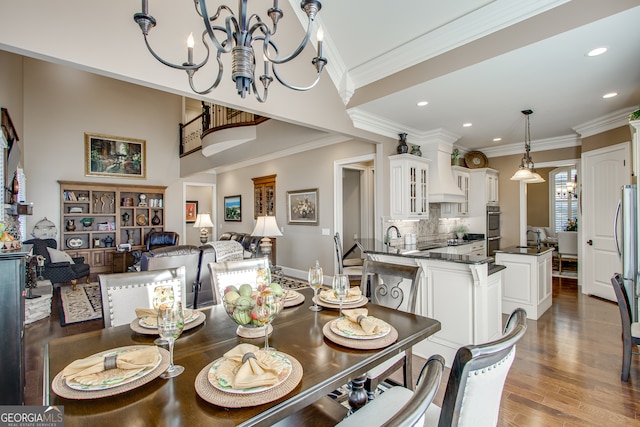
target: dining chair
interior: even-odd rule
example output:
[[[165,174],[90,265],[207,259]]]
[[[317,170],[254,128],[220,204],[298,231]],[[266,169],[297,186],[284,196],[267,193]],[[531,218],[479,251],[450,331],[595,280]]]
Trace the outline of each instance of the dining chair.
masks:
[[[620,313],[622,330],[623,352],[623,358],[621,375],[621,379],[626,382],[630,374],[631,358],[631,354],[640,354],[632,351],[633,345],[640,345],[640,322],[632,322],[631,311],[630,305],[622,277],[619,273],[615,273],[611,280],[617,300]]]
[[[219,305],[222,293],[227,286],[237,286],[245,283],[249,284],[254,288],[256,287],[257,273],[259,268],[269,268],[269,260],[266,256],[262,258],[256,258],[233,261],[215,262],[208,263],[213,290],[213,294],[219,296],[216,301]]]
[[[128,324],[136,318],[135,308],[153,308],[154,289],[158,286],[173,286],[175,299],[185,304],[186,286],[185,266],[181,267],[157,270],[110,274],[103,274],[99,275],[105,328]]]
[[[341,239],[339,233],[335,233],[334,238],[334,245],[336,256],[338,269],[337,274],[346,274],[349,278],[350,281],[360,281],[362,276],[364,259],[359,258],[347,258],[350,252],[354,250],[357,246],[356,244],[349,250],[347,254],[343,254],[343,248]]]
[[[564,259],[578,259],[578,250],[577,231],[563,231],[557,233],[558,245],[559,272],[562,272],[562,263]]]
[[[511,313],[506,323],[502,337],[494,341],[482,344],[465,346],[458,349],[452,364],[441,408],[435,405],[430,405],[426,412],[425,426],[454,427],[481,426],[493,426],[497,425],[499,411],[503,388],[508,373],[515,357],[516,344],[526,332],[526,310],[519,308]]]
[[[364,293],[369,282],[372,303],[411,313],[415,313],[417,290],[422,272],[421,266],[408,266],[369,260],[364,260],[361,283],[361,288]],[[411,390],[414,389],[411,364],[412,356],[412,350],[410,348],[370,370],[367,374],[365,385],[370,400],[374,398],[374,394],[378,384],[401,367],[403,368],[403,385]]]
[[[372,427],[380,426],[389,427],[398,427],[423,426],[426,413],[438,389],[445,366],[445,359],[439,355],[432,355],[422,367],[417,383],[415,393],[401,386],[392,387],[383,393],[374,401],[366,405],[347,417],[336,426],[339,427],[359,427],[363,426]]]

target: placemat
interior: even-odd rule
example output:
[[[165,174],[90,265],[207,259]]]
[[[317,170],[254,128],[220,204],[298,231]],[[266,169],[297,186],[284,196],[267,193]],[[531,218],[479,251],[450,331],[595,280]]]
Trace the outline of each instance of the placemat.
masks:
[[[323,327],[323,333],[326,338],[335,343],[352,349],[369,350],[384,348],[395,342],[398,337],[398,332],[391,324],[391,331],[385,336],[377,339],[365,340],[352,339],[340,336],[331,331],[330,324],[333,320],[326,323]]]
[[[339,304],[334,304],[324,301],[318,297],[313,297],[311,301],[317,302],[318,305],[326,308],[337,309],[341,308]],[[342,308],[345,309],[356,308],[364,306],[368,303],[368,300],[365,296],[360,303],[343,303]]]
[[[306,297],[302,294],[298,292],[294,291],[288,291],[291,292],[295,292],[296,296],[296,297],[285,301],[284,307],[286,308],[298,305],[304,302]]]
[[[126,392],[141,386],[155,379],[169,367],[169,360],[170,356],[168,351],[162,348],[158,348],[160,354],[162,359],[157,367],[144,376],[138,379],[126,384],[108,389],[91,391],[83,391],[70,388],[62,377],[62,371],[58,373],[52,382],[51,386],[53,391],[59,396],[64,398],[77,400],[94,399],[112,396]],[[96,355],[100,355],[120,349],[116,348],[97,353]],[[128,346],[123,348],[136,348],[145,346]]]
[[[292,365],[292,371],[288,378],[281,384],[265,391],[261,392],[243,395],[228,393],[217,389],[210,384],[208,378],[208,373],[214,362],[212,362],[203,368],[196,377],[195,384],[196,391],[200,397],[206,401],[215,405],[227,408],[236,408],[256,406],[276,400],[288,394],[298,385],[302,378],[303,370],[302,366],[296,359],[289,355],[281,352],[289,359]]]
[[[157,328],[149,328],[140,326],[138,318],[135,318],[130,324],[130,328],[135,332],[145,335],[158,335]],[[199,311],[198,310],[196,320],[189,322],[184,325],[183,332],[187,331],[194,328],[198,326],[204,322],[206,318],[205,314]]]

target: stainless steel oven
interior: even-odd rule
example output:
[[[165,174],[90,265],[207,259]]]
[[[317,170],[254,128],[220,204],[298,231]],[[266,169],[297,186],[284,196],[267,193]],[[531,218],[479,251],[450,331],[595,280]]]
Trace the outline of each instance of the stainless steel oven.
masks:
[[[496,250],[500,249],[500,241],[501,237],[500,230],[501,214],[499,206],[487,206],[486,224],[487,246],[487,256],[494,256]]]

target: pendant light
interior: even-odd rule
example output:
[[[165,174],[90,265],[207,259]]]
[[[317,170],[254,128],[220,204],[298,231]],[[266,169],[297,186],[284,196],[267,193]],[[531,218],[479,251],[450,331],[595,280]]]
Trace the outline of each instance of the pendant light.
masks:
[[[531,109],[520,111],[526,116],[525,137],[525,153],[518,169],[510,179],[513,180],[522,181],[526,183],[541,183],[546,181],[535,171],[535,165],[530,155],[531,138],[530,135],[530,116],[533,112]]]

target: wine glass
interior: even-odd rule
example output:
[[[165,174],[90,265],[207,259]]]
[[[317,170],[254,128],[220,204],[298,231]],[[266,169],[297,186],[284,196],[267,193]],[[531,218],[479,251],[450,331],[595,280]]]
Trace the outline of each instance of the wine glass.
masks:
[[[153,308],[157,311],[161,305],[174,302],[175,298],[173,290],[173,286],[157,286],[154,288],[153,301]],[[154,344],[159,345],[164,345],[168,343],[164,338],[158,338],[154,340]]]
[[[265,343],[264,350],[275,350],[275,348],[268,345],[268,326],[282,309],[284,302],[284,296],[279,297],[272,292],[267,291],[261,293],[256,300],[256,304],[254,308],[254,312],[259,322],[265,325]]]
[[[342,305],[348,293],[350,286],[348,276],[343,274],[335,274],[333,279],[332,288],[335,296],[339,302],[339,313],[342,317]]]
[[[158,310],[157,325],[160,336],[168,341],[170,354],[170,363],[169,367],[161,376],[161,378],[168,379],[180,375],[184,370],[184,366],[174,365],[173,361],[174,357],[174,346],[175,340],[179,337],[182,332],[184,324],[184,320],[182,310],[182,304],[178,301],[163,303]]]
[[[317,265],[309,269],[308,278],[309,285],[313,289],[314,293],[314,305],[308,308],[313,311],[321,311],[323,307],[319,307],[317,303],[317,296],[318,290],[322,287],[323,275],[322,268]]]

